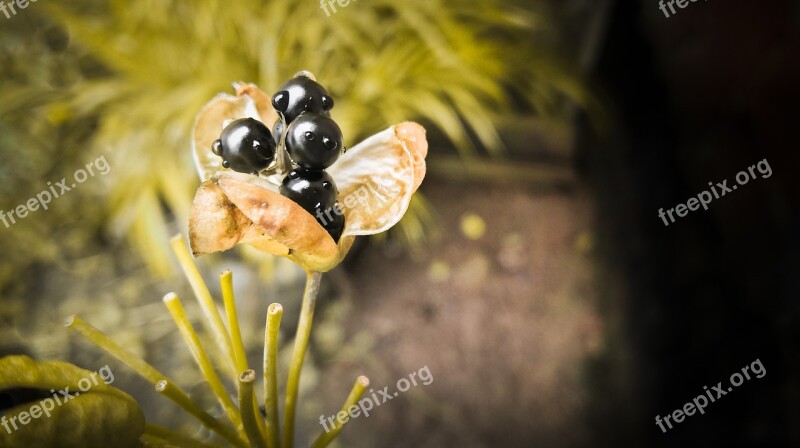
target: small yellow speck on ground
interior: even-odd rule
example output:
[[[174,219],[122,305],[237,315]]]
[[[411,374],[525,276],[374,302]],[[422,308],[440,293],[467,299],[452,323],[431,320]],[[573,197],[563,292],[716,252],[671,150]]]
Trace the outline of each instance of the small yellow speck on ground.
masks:
[[[592,234],[588,231],[584,231],[578,234],[574,242],[574,247],[576,251],[582,254],[586,254],[591,252],[594,247],[594,239]]]
[[[467,213],[462,215],[460,224],[462,232],[466,237],[472,240],[478,240],[485,234],[486,228],[486,223],[479,215],[472,213]]]
[[[433,260],[430,265],[428,269],[428,276],[431,281],[436,283],[440,283],[445,281],[449,279],[450,275],[450,268],[449,264],[444,261],[440,260]]]

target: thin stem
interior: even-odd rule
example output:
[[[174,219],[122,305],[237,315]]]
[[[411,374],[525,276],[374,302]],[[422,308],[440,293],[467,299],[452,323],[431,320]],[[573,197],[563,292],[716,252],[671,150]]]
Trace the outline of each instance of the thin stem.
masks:
[[[114,342],[108,335],[86,322],[76,315],[72,315],[66,319],[65,326],[71,330],[75,331],[88,340],[101,348],[125,364],[150,383],[154,385],[167,376],[159,371],[154,367],[133,353]]]
[[[238,377],[238,399],[242,415],[243,426],[252,447],[255,448],[266,448],[265,440],[261,431],[258,425],[254,409],[254,403],[255,403],[253,386],[256,376],[254,370],[246,370]]]
[[[223,408],[233,424],[241,433],[243,430],[241,416],[239,411],[228,394],[202,346],[198,337],[190,323],[183,307],[178,297],[175,293],[168,293],[163,299],[188,347],[192,353],[201,371],[205,377],[211,389],[218,399]]]
[[[235,446],[242,448],[247,448],[247,444],[244,439],[235,430],[228,426],[223,425],[222,421],[212,416],[202,409],[187,395],[174,384],[166,380],[161,380],[155,386],[155,391],[165,396],[174,402],[188,413],[196,418],[205,426],[218,434],[230,442]]]
[[[300,375],[310,335],[317,295],[322,273],[315,271],[307,272],[307,279],[302,304],[287,381],[284,413],[283,448],[293,448],[295,411],[298,393]]]
[[[220,274],[220,281],[225,311],[230,331],[233,348],[234,362],[238,371],[243,371],[250,370],[248,364],[240,329],[233,288],[232,279],[232,274],[230,270],[226,270]],[[266,426],[263,418],[259,417],[256,422],[263,437],[266,437]],[[259,414],[260,410],[258,409],[256,400],[252,400],[254,406],[253,411]]]
[[[358,409],[356,405],[359,399],[365,390],[369,385],[369,381],[367,377],[363,376],[359,376],[356,381],[350,393],[336,418],[333,423],[332,427],[329,431],[326,425],[325,430],[313,443],[310,448],[324,448],[336,437],[345,425],[349,422],[350,416],[354,414],[355,410],[350,409],[354,407]],[[344,423],[340,422],[339,415],[342,413],[347,414],[347,417],[343,417]]]
[[[225,311],[231,336],[233,351],[235,365],[238,371],[242,372],[249,369],[239,324],[232,282],[232,274],[230,270],[226,270],[220,274],[220,281]]]
[[[205,323],[213,336],[220,352],[231,362],[227,367],[232,377],[235,381],[239,371],[236,367],[232,342],[206,284],[203,279],[182,236],[178,234],[169,241],[185,275],[189,281],[206,319]]]
[[[266,328],[265,333],[264,356],[264,368],[265,408],[267,416],[267,431],[269,448],[280,448],[280,431],[278,409],[277,366],[277,361],[279,330],[283,312],[283,307],[277,303],[272,303],[268,308]]]
[[[172,446],[179,448],[194,448],[198,447],[203,448],[222,448],[221,445],[217,444],[204,443],[185,435],[181,434],[170,429],[149,423],[145,423],[145,438],[154,439],[148,441],[159,443],[164,443],[165,442]]]
[[[68,318],[65,323],[66,327],[76,332],[114,357],[130,368],[141,377],[150,383],[160,392],[169,399],[177,404],[188,413],[196,418],[210,430],[215,432],[240,447],[241,441],[234,431],[230,428],[221,424],[218,420],[200,408],[186,393],[164,374],[136,355],[114,342],[108,335],[84,321],[80,317],[73,315]],[[159,385],[163,383],[165,385],[159,390]]]

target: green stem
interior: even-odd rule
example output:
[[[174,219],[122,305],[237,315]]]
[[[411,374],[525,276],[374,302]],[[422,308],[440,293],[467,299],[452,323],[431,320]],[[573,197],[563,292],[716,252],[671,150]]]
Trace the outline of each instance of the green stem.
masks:
[[[165,380],[161,380],[156,385],[154,390],[174,402],[188,413],[196,418],[206,427],[220,435],[236,447],[243,448],[247,447],[246,441],[232,428],[222,424],[223,420],[215,418],[206,412],[174,384]]]
[[[355,411],[350,409],[356,406],[358,401],[369,384],[368,378],[364,376],[359,376],[356,381],[339,414],[337,414],[337,418],[333,423],[331,430],[326,429],[312,444],[310,448],[325,448],[339,433],[348,422],[350,417]],[[342,412],[348,416],[342,419],[345,423],[341,423],[338,417]]]
[[[245,446],[233,430],[226,426],[206,412],[190,399],[187,393],[180,388],[164,374],[142,359],[113,341],[108,335],[84,321],[80,317],[73,315],[66,320],[65,325],[125,364],[141,377],[156,387],[157,391],[171,400],[197,419],[205,426],[225,438],[236,446]]]
[[[294,438],[294,424],[300,376],[309,340],[313,317],[320,281],[322,274],[316,271],[307,272],[306,286],[303,297],[301,309],[286,386],[286,393],[284,413],[283,448],[293,448]]]
[[[163,300],[174,320],[185,342],[212,391],[216,396],[222,407],[233,424],[236,429],[243,435],[243,428],[240,411],[235,405],[226,390],[221,380],[212,365],[197,335],[192,326],[178,297],[175,293],[169,293],[164,296]]]
[[[220,281],[224,305],[232,342],[234,361],[237,369],[241,372],[249,369],[247,362],[246,355],[240,330],[233,289],[232,280],[232,274],[230,270],[226,270],[220,274]]]
[[[255,380],[255,371],[251,370],[246,370],[238,377],[238,400],[241,411],[243,424],[245,432],[250,442],[251,447],[256,448],[266,448],[265,441],[258,425],[257,421],[261,416],[256,417],[254,405],[255,401],[254,397],[253,384]]]
[[[226,368],[235,381],[241,371],[237,369],[232,341],[208,288],[203,279],[182,236],[177,234],[170,242],[173,250],[185,275],[189,282],[201,308],[206,318],[204,323],[214,338],[218,349],[226,359]]]
[[[233,347],[234,362],[237,368],[241,373],[249,369],[241,333],[235,301],[235,297],[233,289],[232,274],[230,270],[226,270],[220,274],[220,281],[224,306]],[[263,419],[260,416],[260,410],[258,409],[256,400],[252,400],[255,414],[259,416],[256,420],[259,430],[263,434],[262,438],[266,436],[266,426]],[[245,410],[241,410],[243,415]]]
[[[264,358],[264,376],[265,398],[265,408],[267,416],[267,424],[268,444],[269,448],[280,448],[280,430],[278,414],[277,364],[279,329],[283,313],[283,309],[281,305],[277,303],[273,303],[268,308],[267,321],[265,335]]]

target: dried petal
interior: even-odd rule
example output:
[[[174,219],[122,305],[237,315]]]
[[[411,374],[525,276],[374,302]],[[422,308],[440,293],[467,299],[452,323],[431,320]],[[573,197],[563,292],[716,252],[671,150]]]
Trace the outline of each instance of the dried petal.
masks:
[[[270,128],[278,118],[277,114],[271,107],[268,96],[253,84],[237,83],[234,85],[237,95],[222,94],[218,95],[205,105],[198,114],[193,128],[192,149],[196,167],[203,181],[210,179],[218,171],[229,171],[221,166],[222,159],[211,152],[211,145],[214,140],[218,139],[226,123],[232,120],[249,117],[261,121]]]
[[[251,176],[252,180],[244,180],[239,176],[220,172],[217,176],[203,183],[196,194],[190,223],[189,236],[193,252],[198,255],[228,249],[239,243],[251,244],[258,249],[275,255],[286,256],[308,270],[327,271],[340,262],[353,242],[353,237],[341,238],[338,246],[325,229],[308,212],[291,200],[259,184],[258,178]]]
[[[428,147],[424,127],[412,122],[406,122],[389,128],[370,137],[347,151],[328,171],[334,178],[340,191],[339,200],[346,217],[344,235],[366,235],[378,233],[386,230],[398,222],[406,212],[412,196],[425,176],[425,159]]]
[[[190,244],[193,254],[200,255],[230,249],[239,242],[252,223],[227,198],[213,178],[202,183],[196,192],[189,222],[189,230]]]

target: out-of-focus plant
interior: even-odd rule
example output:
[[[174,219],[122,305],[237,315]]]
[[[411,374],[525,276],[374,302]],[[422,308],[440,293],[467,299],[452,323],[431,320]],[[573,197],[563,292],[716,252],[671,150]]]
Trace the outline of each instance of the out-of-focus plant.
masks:
[[[238,318],[231,271],[222,272],[220,278],[227,328],[210,292],[182,238],[178,236],[173,238],[171,244],[182,268],[190,283],[205,317],[204,324],[215,343],[205,347],[190,321],[181,301],[175,293],[168,293],[163,300],[208,386],[218,400],[223,417],[215,417],[194,400],[173,380],[125,347],[77,316],[70,316],[66,322],[67,326],[126,365],[154,387],[156,391],[176,404],[214,435],[207,443],[157,425],[144,425],[140,409],[136,406],[138,420],[131,418],[132,423],[138,423],[138,431],[132,430],[124,435],[140,438],[144,446],[204,447],[209,446],[220,446],[217,442],[233,447],[290,448],[295,447],[295,411],[298,399],[299,380],[307,348],[321,276],[320,272],[308,271],[291,361],[285,388],[286,396],[281,417],[278,404],[278,341],[283,309],[277,302],[268,306],[264,333],[263,370],[263,408],[259,407],[254,386],[257,376],[256,371],[249,367]],[[342,408],[343,413],[354,406],[369,385],[368,377],[358,376]],[[312,448],[325,448],[341,431],[347,422],[336,421],[311,443]],[[231,397],[223,379],[228,374],[237,390],[236,398]],[[34,386],[48,383],[33,381]],[[11,448],[26,446],[12,443]],[[47,442],[52,442],[53,436],[48,434]],[[313,440],[306,436],[304,442]]]
[[[25,14],[40,14],[67,30],[76,61],[97,66],[76,83],[55,83],[34,79],[24,86],[4,82],[0,97],[13,96],[18,101],[4,103],[3,115],[28,114],[14,126],[36,129],[38,116],[63,129],[71,124],[92,121],[91,134],[79,147],[81,151],[106,154],[114,171],[108,197],[112,232],[130,237],[153,271],[164,273],[171,269],[168,253],[158,248],[166,246],[173,214],[185,222],[188,200],[196,184],[187,150],[194,112],[215,92],[228,90],[231,81],[250,81],[272,90],[299,69],[309,69],[325,81],[338,106],[333,114],[343,130],[348,145],[403,119],[416,119],[434,125],[451,141],[463,157],[475,154],[474,139],[494,154],[503,148],[495,126],[504,113],[521,109],[558,117],[565,95],[581,102],[582,92],[574,77],[570,78],[540,42],[552,40],[546,13],[534,8],[521,9],[498,0],[363,0],[328,16],[316,1],[270,0],[217,1],[143,0],[139,2],[80,0],[68,3],[38,3]],[[432,220],[425,202],[417,200],[396,231],[406,241],[420,241]],[[59,143],[58,149],[77,141],[73,136]],[[7,141],[2,144],[17,148],[22,142]],[[69,72],[70,63],[65,56],[64,69]],[[16,58],[28,62],[22,52]]]
[[[0,434],[0,446],[11,448],[57,446],[61,447],[110,446],[121,448],[134,448],[140,446],[136,442],[143,433],[145,425],[143,413],[136,401],[130,395],[109,385],[110,381],[103,377],[105,384],[98,381],[96,372],[86,371],[66,362],[54,361],[36,361],[26,356],[10,356],[0,358],[0,395],[2,402],[0,409],[0,419],[4,427]],[[17,426],[17,416],[20,422]]]
[[[83,78],[85,70],[91,70],[80,50],[69,47],[67,37],[56,27],[42,23],[37,28],[32,14],[20,15],[5,22],[0,30],[0,162],[0,209],[7,214],[48,187],[47,181],[56,182],[95,157],[84,145],[95,125],[94,117],[86,114],[67,123],[54,114],[55,110],[48,106],[66,96],[66,87]],[[45,213],[40,210],[14,222],[9,217],[0,226],[0,245],[3,249],[3,261],[0,265],[0,286],[8,286],[3,295],[6,300],[19,296],[23,285],[10,281],[19,278],[19,273],[29,271],[34,263],[64,259],[65,248],[88,247],[104,215],[98,201],[93,200],[101,183],[93,181],[81,186],[82,194],[67,194]],[[12,307],[5,301],[0,318]],[[80,227],[72,225],[77,221],[82,222]]]

